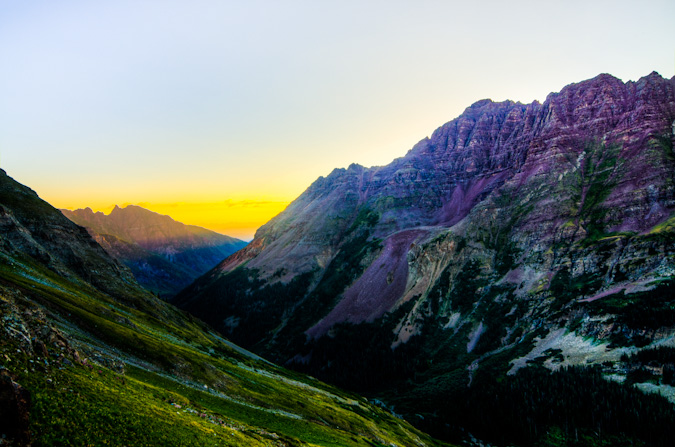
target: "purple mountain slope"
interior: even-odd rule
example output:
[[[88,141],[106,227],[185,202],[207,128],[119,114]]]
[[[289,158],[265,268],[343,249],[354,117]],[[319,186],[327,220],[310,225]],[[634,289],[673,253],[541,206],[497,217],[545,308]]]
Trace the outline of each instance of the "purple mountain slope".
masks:
[[[366,168],[355,164],[318,179],[283,212],[259,229],[252,243],[210,271],[176,297],[175,303],[220,328],[226,335],[258,352],[344,385],[372,389],[362,370],[380,373],[377,386],[389,390],[420,375],[413,365],[435,365],[438,374],[465,375],[465,384],[486,364],[507,359],[499,371],[512,374],[538,356],[553,370],[563,365],[602,364],[620,371],[622,353],[669,342],[675,335],[675,292],[672,281],[675,274],[675,81],[653,73],[633,83],[604,74],[549,95],[542,105],[480,100],[387,166]],[[362,348],[357,355],[349,346]],[[661,317],[646,317],[645,311]]]
[[[209,277],[224,274],[245,263],[248,269],[258,269],[263,278],[272,276],[282,265],[285,273],[273,279],[287,281],[299,274],[323,270],[334,258],[360,211],[368,208],[379,215],[370,236],[384,241],[383,246],[401,248],[381,250],[380,262],[389,267],[373,275],[395,275],[398,292],[391,297],[392,305],[419,290],[413,277],[405,280],[409,287],[401,289],[399,275],[408,276],[408,268],[394,268],[414,252],[410,245],[419,245],[445,231],[462,236],[499,223],[506,208],[497,203],[512,195],[509,211],[516,201],[534,207],[521,219],[509,238],[529,256],[546,257],[536,263],[539,274],[557,269],[553,257],[528,248],[536,237],[536,246],[547,249],[563,235],[574,241],[584,240],[592,230],[644,233],[669,217],[675,206],[673,184],[672,124],[675,117],[673,82],[653,73],[637,82],[625,84],[607,74],[565,88],[559,93],[550,95],[543,104],[495,103],[486,99],[473,104],[458,118],[441,127],[403,156],[385,167],[336,169],[326,178],[320,178],[286,210],[259,229],[253,242],[242,252],[224,261]],[[603,189],[602,203],[589,203],[588,193]],[[591,208],[601,206],[602,214],[590,216]],[[364,307],[364,316],[373,316]]]

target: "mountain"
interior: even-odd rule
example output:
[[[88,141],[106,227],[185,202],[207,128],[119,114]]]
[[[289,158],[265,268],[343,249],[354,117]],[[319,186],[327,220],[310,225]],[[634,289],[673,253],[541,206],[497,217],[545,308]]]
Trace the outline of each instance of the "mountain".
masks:
[[[254,352],[324,379],[378,398],[434,434],[450,439],[478,437],[500,445],[598,445],[632,443],[667,445],[673,437],[675,350],[675,81],[654,73],[627,84],[607,74],[567,86],[540,105],[480,100],[387,166],[366,168],[354,164],[317,180],[283,212],[259,229],[253,241],[181,292],[173,301]]]
[[[361,397],[327,385],[309,377],[280,368],[227,341],[199,321],[141,288],[127,268],[110,257],[83,228],[73,223],[31,191],[0,171],[0,378],[0,444],[10,446],[77,446],[88,445],[173,446],[235,445],[248,446],[355,446],[378,445],[420,446],[442,445],[387,411]]]
[[[149,290],[167,297],[172,296],[231,254],[246,246],[246,242],[199,227],[180,223],[165,215],[161,215],[137,206],[130,205],[124,208],[116,206],[107,216],[101,212],[94,213],[90,208],[74,210],[60,210],[64,215],[77,224],[87,228],[96,241],[114,258],[120,261],[130,268],[139,283]]]

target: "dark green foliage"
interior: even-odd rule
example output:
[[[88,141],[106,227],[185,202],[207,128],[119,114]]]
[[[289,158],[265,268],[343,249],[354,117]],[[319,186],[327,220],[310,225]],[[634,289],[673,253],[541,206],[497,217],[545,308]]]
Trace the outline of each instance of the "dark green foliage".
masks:
[[[665,364],[664,367],[663,374],[661,379],[661,383],[666,385],[675,386],[675,365],[671,364]]]
[[[598,369],[568,369],[553,373],[543,368],[531,367],[522,369],[515,375],[496,380],[491,376],[479,374],[471,387],[457,393],[447,393],[435,399],[453,402],[453,406],[441,406],[434,424],[434,419],[428,417],[418,424],[433,433],[457,439],[462,436],[463,430],[497,445],[549,445],[551,430],[559,431],[561,436],[572,441],[569,445],[610,445],[614,442],[632,445],[670,446],[675,432],[672,422],[675,417],[675,410],[662,396],[646,395],[639,391],[604,379]]]
[[[549,290],[554,299],[552,310],[557,311],[567,304],[574,300],[587,295],[602,287],[602,278],[600,274],[596,273],[585,273],[575,277],[571,275],[567,266],[563,266],[555,275],[550,283]]]
[[[522,219],[532,211],[534,205],[525,205],[519,204],[511,208],[511,217],[504,227],[499,230],[494,247],[496,251],[494,268],[497,274],[501,276],[505,274],[515,266],[516,262],[522,251],[511,239],[515,227]]]
[[[430,302],[431,310],[433,314],[437,314],[441,306],[441,303],[446,300],[451,287],[451,266],[447,266],[441,273],[438,279],[429,293],[428,298]]]
[[[641,350],[636,353],[629,355],[624,354],[620,361],[633,363],[638,362],[642,364],[647,364],[655,366],[667,363],[675,363],[675,347],[661,346],[656,348]]]
[[[500,275],[504,275],[514,267],[518,258],[522,252],[515,243],[505,237],[500,244],[495,259],[495,271]]]
[[[498,276],[502,276],[514,267],[522,251],[512,240],[515,228],[532,210],[535,205],[520,202],[515,192],[514,191],[503,192],[495,198],[495,205],[500,213],[496,220],[489,222],[487,228],[482,228],[478,230],[477,239],[481,241],[487,248],[495,251],[494,268]]]
[[[478,289],[485,285],[486,281],[481,275],[481,266],[479,262],[475,260],[470,260],[457,275],[452,282],[453,286],[448,296],[451,303],[452,309],[464,314],[470,311],[478,300]]]
[[[574,193],[571,198],[576,210],[576,219],[586,232],[585,245],[608,235],[604,231],[606,224],[605,220],[608,210],[602,205],[618,182],[622,173],[623,161],[619,156],[622,147],[613,143],[609,145],[599,141],[588,141],[585,146],[585,156],[577,173],[577,182]]]
[[[666,385],[675,385],[675,348],[671,347],[658,347],[656,348],[642,350],[632,355],[623,354],[621,361],[630,367],[636,369],[630,371],[627,378],[627,383],[635,383],[647,381],[659,382]],[[659,378],[655,374],[660,368],[662,373]]]
[[[411,308],[414,303],[412,299],[392,313],[387,314],[371,323],[354,324],[346,323],[337,324],[331,331],[331,336],[325,336],[315,340],[308,340],[301,352],[309,357],[305,362],[292,363],[295,368],[334,383],[359,391],[370,390],[380,390],[413,374],[418,364],[419,358],[415,358],[413,347],[407,344],[395,350],[390,348],[394,340],[393,330],[398,322]]]
[[[188,307],[193,314],[205,321],[218,327],[236,342],[249,347],[260,341],[260,334],[269,334],[279,325],[284,314],[302,298],[310,284],[312,273],[305,273],[294,278],[288,283],[278,282],[270,284],[258,279],[258,274],[256,270],[240,267],[226,274],[214,283],[208,295],[197,295],[198,299],[193,298]],[[232,322],[231,327],[222,322],[229,317]]]
[[[294,316],[293,322],[305,330],[309,328],[309,324],[318,321],[332,310],[344,290],[363,273],[364,268],[361,264],[362,258],[380,246],[380,240],[367,242],[368,232],[363,234],[349,241],[341,246],[339,251],[327,268],[319,283],[311,293],[308,298],[301,306]]]
[[[628,386],[632,385],[636,383],[643,383],[647,382],[658,383],[658,377],[653,373],[646,369],[641,367],[632,370],[628,372],[625,382],[625,385]]]
[[[673,146],[673,140],[671,135],[667,134],[665,135],[656,135],[652,137],[654,142],[662,149],[665,156],[667,160],[671,161],[675,161],[675,154]]]
[[[648,291],[626,294],[622,291],[588,303],[574,303],[593,315],[610,315],[617,324],[612,333],[610,339],[615,346],[632,346],[643,347],[650,343],[652,338],[648,335],[661,328],[667,328],[675,326],[675,280],[663,280],[653,289]]]
[[[578,304],[586,307],[594,314],[614,314],[616,320],[628,329],[641,329],[652,330],[664,327],[675,327],[675,281],[667,280],[660,283],[652,290],[626,295],[619,293],[588,303]]]
[[[379,213],[368,208],[365,207],[360,209],[354,221],[346,233],[348,235],[360,229],[369,229],[375,226],[378,222],[380,218]]]
[[[473,315],[474,320],[484,322],[485,326],[485,330],[473,352],[480,353],[499,348],[502,344],[502,338],[506,336],[506,331],[508,327],[513,327],[527,310],[527,303],[516,298],[513,293],[515,288],[511,285],[491,285],[484,288],[481,300],[479,304],[476,308]]]

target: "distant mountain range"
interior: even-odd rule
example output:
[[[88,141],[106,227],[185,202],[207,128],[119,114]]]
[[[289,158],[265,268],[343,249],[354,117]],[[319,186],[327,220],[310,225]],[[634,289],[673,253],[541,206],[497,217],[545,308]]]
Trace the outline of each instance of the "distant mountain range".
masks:
[[[0,170],[0,430],[2,446],[99,446],[106,445],[182,447],[187,446],[295,446],[324,445],[341,446],[394,445],[410,447],[444,445],[363,398],[270,363],[220,337],[208,326],[144,290],[126,267],[108,255],[87,231]],[[180,232],[157,231],[160,242],[170,236],[181,239]],[[166,229],[178,227],[162,217]],[[147,211],[133,210],[129,212],[144,216]]]
[[[663,446],[672,443],[675,387],[675,82],[654,73],[627,84],[607,74],[567,86],[540,103],[478,101],[386,167],[365,168],[355,164],[318,179],[283,212],[259,229],[253,241],[181,292],[173,301],[253,351],[326,380],[376,396],[420,426],[448,439],[466,440],[468,433],[498,445],[626,445],[634,441]],[[667,396],[645,395],[637,389]]]
[[[80,209],[73,211],[64,209],[60,211],[73,222],[87,228],[96,241],[112,256],[129,267],[140,284],[149,290],[165,298],[172,296],[231,254],[246,246],[246,242],[199,227],[174,221],[171,217],[153,212],[138,206],[130,205],[123,208],[117,206],[107,215],[101,212],[94,213],[90,208]]]

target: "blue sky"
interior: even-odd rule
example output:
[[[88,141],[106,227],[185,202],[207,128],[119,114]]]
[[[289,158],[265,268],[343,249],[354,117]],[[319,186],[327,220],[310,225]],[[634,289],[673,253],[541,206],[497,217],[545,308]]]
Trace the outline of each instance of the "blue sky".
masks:
[[[359,1],[59,1],[17,1],[0,2],[0,167],[58,207],[106,209],[114,204],[143,203],[151,209],[171,206],[182,219],[248,237],[267,217],[263,213],[240,224],[225,212],[245,215],[251,203],[276,203],[274,214],[318,177],[355,162],[369,166],[387,164],[478,99],[538,101],[567,84],[608,72],[628,82],[655,71],[670,79],[675,69],[675,1],[551,1],[547,2]],[[218,212],[218,203],[230,204]]]

